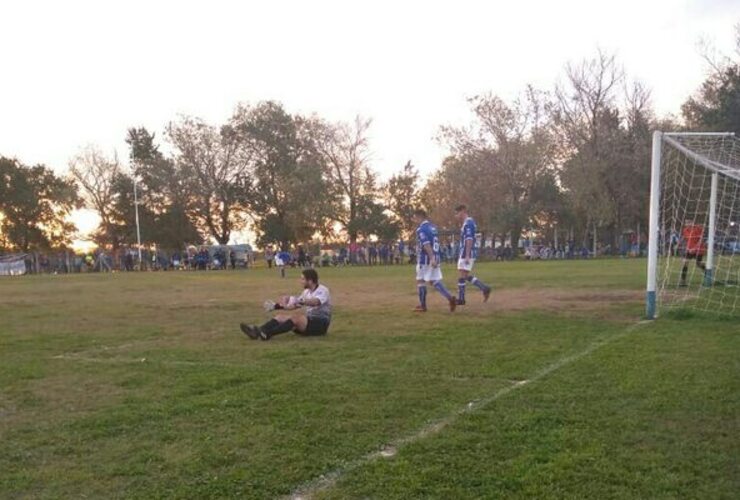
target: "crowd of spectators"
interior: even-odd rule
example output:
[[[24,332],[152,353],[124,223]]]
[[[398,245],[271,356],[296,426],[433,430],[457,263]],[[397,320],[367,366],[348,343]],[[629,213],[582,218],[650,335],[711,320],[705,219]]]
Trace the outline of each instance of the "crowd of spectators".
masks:
[[[268,268],[273,266],[277,255],[288,256],[285,266],[303,268],[308,267],[406,265],[416,263],[416,244],[398,240],[385,242],[355,242],[343,245],[299,245],[283,250],[269,244],[259,255],[248,245],[191,245],[181,250],[141,249],[141,260],[137,248],[132,246],[119,249],[114,252],[98,250],[85,254],[76,254],[68,252],[26,254],[27,273],[100,272],[150,270],[158,271],[181,270],[204,271],[208,270],[247,269],[262,261]],[[584,245],[578,245],[572,240],[558,245],[531,240],[522,240],[516,251],[508,244],[487,245],[479,249],[479,260],[506,261],[519,257],[528,260],[581,259],[594,257],[592,249]],[[646,248],[633,238],[625,241],[618,250],[621,256],[643,256]],[[451,239],[446,239],[440,247],[444,264],[457,262],[457,244]],[[596,255],[605,255],[613,253],[610,245],[598,245]]]

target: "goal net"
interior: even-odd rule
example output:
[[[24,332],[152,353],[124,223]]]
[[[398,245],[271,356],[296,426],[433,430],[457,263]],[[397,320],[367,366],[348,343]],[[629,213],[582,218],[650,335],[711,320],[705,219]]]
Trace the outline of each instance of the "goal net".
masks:
[[[740,141],[730,133],[668,133],[654,132],[650,208],[650,235],[648,261],[647,318],[654,318],[658,313],[677,307],[734,315],[740,314]]]

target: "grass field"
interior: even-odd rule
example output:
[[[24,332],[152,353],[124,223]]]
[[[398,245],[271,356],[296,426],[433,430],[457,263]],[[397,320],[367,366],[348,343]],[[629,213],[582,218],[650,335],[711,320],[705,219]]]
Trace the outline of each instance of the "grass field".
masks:
[[[197,498],[310,496],[316,498],[737,498],[740,482],[740,322],[691,313],[670,315],[651,323],[642,322],[645,260],[492,263],[479,265],[475,273],[495,287],[490,303],[482,305],[480,293],[471,286],[466,307],[451,315],[436,292],[430,292],[430,310],[425,316],[410,313],[416,301],[412,267],[321,269],[321,280],[331,288],[336,311],[328,337],[304,339],[288,333],[267,342],[250,341],[238,331],[240,320],[263,321],[262,300],[297,289],[297,270],[283,281],[269,270],[18,277],[0,279],[0,498]],[[447,284],[454,284],[452,268],[444,268]]]

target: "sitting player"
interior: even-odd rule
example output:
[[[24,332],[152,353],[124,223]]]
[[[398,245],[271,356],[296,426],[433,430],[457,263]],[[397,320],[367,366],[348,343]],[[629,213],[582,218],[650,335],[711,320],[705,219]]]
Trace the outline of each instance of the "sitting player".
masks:
[[[301,279],[303,290],[299,296],[283,297],[276,303],[267,302],[266,306],[270,309],[283,310],[296,310],[304,306],[306,307],[306,312],[280,313],[260,327],[241,322],[240,327],[243,333],[252,339],[269,340],[272,336],[291,331],[301,335],[312,336],[323,335],[327,333],[331,320],[332,309],[329,289],[323,285],[319,284],[317,271],[313,269],[303,269]]]

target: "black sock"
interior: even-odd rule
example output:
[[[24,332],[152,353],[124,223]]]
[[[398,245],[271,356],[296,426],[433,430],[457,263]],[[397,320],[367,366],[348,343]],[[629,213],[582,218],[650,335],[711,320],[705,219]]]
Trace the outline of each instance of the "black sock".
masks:
[[[688,269],[688,264],[685,264],[682,269],[681,276],[681,282],[684,283],[686,282],[686,277]]]
[[[290,319],[282,323],[280,323],[276,326],[269,332],[267,332],[269,336],[272,336],[288,332],[293,330],[295,326],[292,320]]]
[[[280,324],[276,319],[270,319],[270,320],[263,324],[259,329],[266,333],[270,334],[272,330]]]

